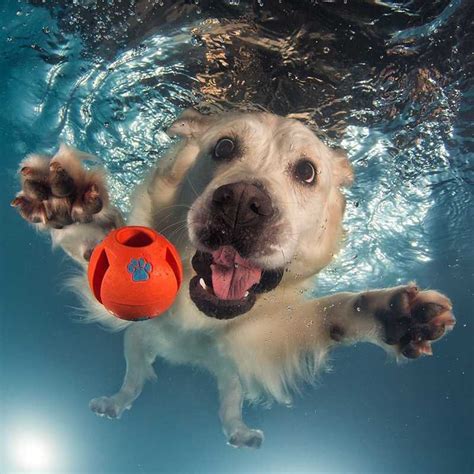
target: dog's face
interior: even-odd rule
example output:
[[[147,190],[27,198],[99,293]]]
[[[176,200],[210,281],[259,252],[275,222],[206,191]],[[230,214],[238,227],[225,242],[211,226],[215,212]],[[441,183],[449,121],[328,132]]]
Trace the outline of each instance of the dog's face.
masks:
[[[352,182],[352,172],[344,154],[329,149],[307,128],[299,122],[269,114],[224,114],[217,116],[203,116],[194,111],[187,111],[170,129],[171,133],[185,137],[187,141],[176,159],[192,160],[193,164],[182,187],[183,198],[188,200],[190,207],[187,217],[189,239],[197,251],[191,263],[197,275],[190,281],[190,296],[199,309],[209,316],[228,319],[249,311],[260,293],[271,291],[279,285],[285,270],[292,268],[290,278],[307,277],[317,272],[327,264],[336,250],[340,238],[344,199],[338,188]]]

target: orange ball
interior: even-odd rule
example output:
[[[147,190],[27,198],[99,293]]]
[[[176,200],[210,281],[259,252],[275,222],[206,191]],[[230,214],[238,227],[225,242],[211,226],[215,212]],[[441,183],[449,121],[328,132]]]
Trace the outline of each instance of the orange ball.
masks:
[[[173,304],[181,284],[183,276],[181,260],[175,247],[165,238],[150,228],[137,226],[127,226],[112,231],[101,243],[97,245],[92,253],[88,269],[88,278],[91,289],[96,299],[102,304],[113,314],[119,318],[131,321],[143,320],[158,316],[164,312]]]

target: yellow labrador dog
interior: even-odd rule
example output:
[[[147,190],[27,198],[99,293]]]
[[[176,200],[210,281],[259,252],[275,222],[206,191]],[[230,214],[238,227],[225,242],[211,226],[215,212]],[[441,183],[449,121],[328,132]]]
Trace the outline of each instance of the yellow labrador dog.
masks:
[[[241,415],[243,401],[267,398],[287,404],[292,389],[304,381],[312,381],[331,348],[366,340],[403,359],[431,353],[431,342],[441,338],[455,323],[449,299],[435,291],[420,291],[414,284],[359,293],[338,293],[318,299],[307,299],[304,291],[312,286],[312,278],[328,264],[340,246],[345,201],[340,188],[351,184],[354,176],[345,155],[324,145],[308,128],[296,121],[266,113],[226,113],[208,117],[189,109],[173,124],[169,132],[182,138],[177,147],[164,158],[135,192],[133,209],[127,224],[149,226],[166,235],[178,247],[184,262],[185,280],[173,308],[165,315],[143,322],[128,323],[113,317],[90,296],[85,277],[76,279],[72,285],[82,294],[89,319],[118,330],[124,327],[127,368],[122,388],[115,395],[93,399],[89,407],[99,415],[118,419],[140,394],[146,380],[155,377],[152,365],[157,355],[175,363],[194,364],[209,370],[216,377],[220,398],[220,419],[229,444],[238,447],[260,447],[264,433],[246,426]],[[119,213],[109,202],[102,173],[84,170],[80,161],[88,156],[63,145],[54,157],[27,156],[20,167],[22,189],[12,203],[25,219],[50,232],[53,242],[86,267],[92,248],[112,229],[125,223]]]

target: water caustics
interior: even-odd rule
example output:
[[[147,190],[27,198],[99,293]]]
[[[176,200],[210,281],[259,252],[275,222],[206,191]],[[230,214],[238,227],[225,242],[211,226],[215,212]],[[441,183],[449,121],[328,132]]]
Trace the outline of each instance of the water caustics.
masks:
[[[18,134],[37,134],[38,150],[53,150],[61,140],[99,156],[109,171],[112,199],[127,212],[132,188],[173,141],[164,132],[180,110],[194,104],[206,113],[237,107],[243,110],[266,110],[303,120],[330,144],[345,147],[356,172],[356,184],[348,191],[345,225],[349,232],[339,258],[319,276],[318,291],[358,288],[386,281],[407,281],[414,266],[430,261],[437,239],[449,246],[463,240],[461,220],[472,217],[472,141],[469,130],[473,96],[468,77],[474,63],[471,54],[473,8],[468,1],[409,2],[405,6],[369,1],[356,4],[300,1],[291,2],[173,2],[98,2],[78,0],[65,5],[60,2],[19,4],[6,38],[17,47],[20,42],[42,73],[33,96],[25,97],[24,122],[15,125]],[[38,19],[36,32],[24,18],[34,11]],[[433,216],[438,208],[446,209],[443,226]],[[7,49],[4,64],[15,60]]]

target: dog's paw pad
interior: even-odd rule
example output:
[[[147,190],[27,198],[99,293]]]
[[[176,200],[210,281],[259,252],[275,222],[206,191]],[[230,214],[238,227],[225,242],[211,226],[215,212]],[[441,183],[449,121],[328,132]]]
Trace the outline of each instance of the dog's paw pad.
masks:
[[[443,295],[435,291],[420,291],[413,284],[400,289],[396,289],[390,299],[388,307],[378,311],[376,315],[382,323],[384,331],[384,340],[387,344],[395,346],[398,352],[408,358],[416,358],[422,355],[432,355],[432,342],[439,339],[454,327],[455,319],[451,311],[452,307],[450,300]]]
[[[260,430],[246,428],[248,429],[240,429],[234,432],[228,439],[228,443],[230,446],[238,448],[245,447],[256,449],[260,448],[264,440],[264,433]]]
[[[101,194],[97,185],[95,184],[91,184],[84,193],[83,198],[83,209],[86,214],[97,214],[102,210],[103,206],[103,200]]]
[[[69,196],[76,191],[76,184],[71,176],[62,166],[59,162],[53,160],[50,164],[50,171],[49,182],[51,191],[54,196],[62,198],[63,197]]]
[[[30,200],[25,195],[19,195],[11,201],[11,206],[17,208],[21,216],[26,220],[32,223],[46,223],[47,219],[45,207],[43,203],[39,201],[35,200]]]
[[[92,399],[89,404],[89,408],[97,415],[102,417],[106,417],[110,419],[119,419],[121,416],[125,408],[119,404],[112,398],[103,396],[104,397],[100,397]]]

